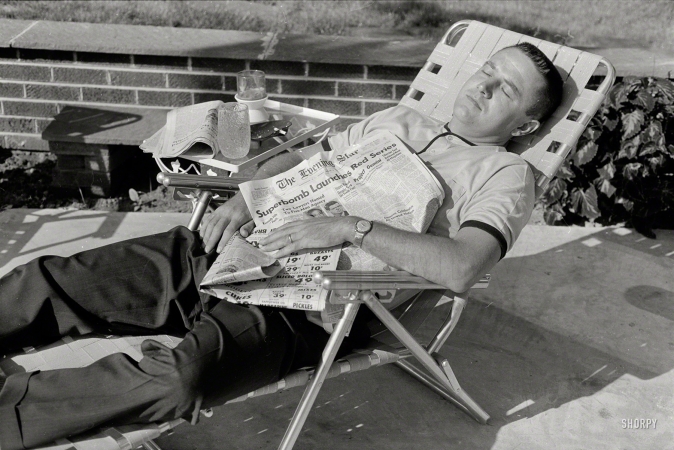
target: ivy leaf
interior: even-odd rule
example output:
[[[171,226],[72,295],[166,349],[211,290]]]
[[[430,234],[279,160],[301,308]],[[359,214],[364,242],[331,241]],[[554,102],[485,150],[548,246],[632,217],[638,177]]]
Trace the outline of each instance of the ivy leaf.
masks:
[[[601,179],[606,181],[610,180],[614,177],[616,170],[615,166],[611,160],[607,164],[602,167],[598,169],[598,173]]]
[[[575,212],[588,219],[592,220],[598,218],[600,214],[598,205],[597,192],[592,184],[588,189],[584,190],[577,188],[572,191],[571,196],[571,203]]]
[[[579,148],[573,158],[574,164],[578,166],[581,166],[592,160],[595,156],[597,154],[598,146],[595,142],[591,141],[586,141],[583,146]]]
[[[650,141],[654,142],[658,142],[664,139],[662,124],[659,120],[652,120],[641,133],[641,137],[644,142],[648,142]]]
[[[599,181],[598,186],[599,191],[601,192],[610,198],[613,196],[617,189],[608,181],[608,180],[605,179],[601,180],[597,180]]]
[[[640,170],[643,166],[642,163],[637,162],[633,162],[625,165],[623,169],[623,176],[628,180],[632,181],[635,177],[639,176]]]
[[[643,125],[645,118],[643,111],[637,109],[629,113],[622,113],[623,134],[622,136],[623,140],[631,138],[637,134],[641,129]]]
[[[562,220],[565,214],[561,205],[557,203],[547,207],[544,212],[544,219],[547,225],[554,225]]]
[[[621,83],[617,83],[612,89],[609,93],[609,99],[612,106],[619,110],[623,103],[630,103],[628,96],[638,85],[642,84],[640,79],[633,77],[624,77]]]
[[[589,140],[594,141],[598,140],[597,139],[601,134],[601,130],[591,126],[588,126],[584,131],[582,135],[584,137]]]
[[[664,79],[656,78],[652,80],[650,86],[654,92],[660,95],[669,103],[674,102],[674,83],[668,79]]]
[[[634,158],[637,154],[637,152],[641,143],[640,136],[635,136],[634,138],[627,140],[623,140],[621,143],[621,148],[618,154],[617,158],[621,158],[625,157],[630,159]]]
[[[610,118],[607,116],[605,116],[603,125],[610,131],[613,131],[616,127],[619,122],[618,118]]]
[[[617,83],[612,89],[609,94],[609,99],[611,104],[614,108],[619,109],[622,104],[628,101],[627,95],[628,93],[628,85],[624,83]]]
[[[622,197],[617,197],[615,201],[616,204],[622,204],[623,206],[628,212],[632,211],[632,210],[634,206],[634,202]]]
[[[632,103],[642,107],[648,112],[652,111],[655,105],[655,101],[652,95],[648,92],[644,90],[641,90],[635,93],[634,99],[632,99]]]
[[[644,145],[641,148],[639,152],[639,156],[644,156],[655,153],[661,148],[658,145],[653,142],[649,142]]]
[[[668,145],[667,148],[672,155],[674,155],[674,145]]]
[[[662,165],[664,164],[665,159],[664,155],[660,154],[660,155],[654,157],[648,158],[648,161],[652,169],[655,171]]]
[[[563,180],[559,178],[554,178],[549,184],[545,192],[544,197],[546,204],[550,205],[560,200],[567,189],[567,183]]]
[[[642,180],[646,178],[650,175],[650,171],[648,166],[644,164],[643,164],[641,169],[641,176]]]
[[[571,169],[569,165],[569,161],[565,160],[558,170],[556,174],[556,178],[568,180],[572,180],[575,176]]]

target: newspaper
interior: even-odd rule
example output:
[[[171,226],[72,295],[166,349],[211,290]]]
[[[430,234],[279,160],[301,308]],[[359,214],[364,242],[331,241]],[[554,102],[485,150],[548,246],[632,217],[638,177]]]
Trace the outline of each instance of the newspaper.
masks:
[[[217,108],[225,103],[218,100],[186,106],[168,111],[166,125],[141,144],[140,148],[146,152],[150,152],[156,157],[169,158],[181,155],[189,151],[191,155],[198,156],[213,157],[219,153],[217,141]]]
[[[318,153],[289,170],[268,179],[254,180],[241,184],[240,188],[255,223],[255,230],[247,240],[235,235],[210,269],[200,286],[208,293],[230,301],[316,311],[325,310],[327,293],[319,286],[312,283],[312,275],[319,270],[381,270],[390,266],[354,246],[300,252],[281,259],[276,267],[272,255],[267,255],[256,248],[256,243],[270,232],[286,223],[322,216],[338,216],[353,215],[401,229],[421,233],[426,231],[444,198],[444,192],[440,184],[420,159],[390,132],[381,132],[351,147]]]

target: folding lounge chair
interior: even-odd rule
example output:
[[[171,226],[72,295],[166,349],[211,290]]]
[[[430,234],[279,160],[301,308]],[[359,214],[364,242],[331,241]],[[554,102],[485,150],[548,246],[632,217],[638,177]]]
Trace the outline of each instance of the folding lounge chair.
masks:
[[[394,362],[481,423],[486,423],[489,415],[462,390],[448,362],[438,352],[456,325],[466,302],[464,298],[422,278],[403,272],[375,272],[334,271],[315,273],[315,280],[331,291],[330,302],[345,304],[345,312],[329,339],[319,365],[314,369],[300,370],[277,382],[232,401],[239,401],[309,383],[279,448],[292,448],[325,379],[346,373]],[[516,138],[509,145],[509,151],[520,154],[531,166],[536,176],[536,196],[540,195],[574,146],[609,91],[615,79],[615,72],[611,64],[600,56],[533,38],[475,21],[460,21],[451,27],[437,46],[400,103],[443,121],[448,121],[458,89],[494,53],[503,48],[522,42],[529,42],[537,46],[553,61],[565,80],[563,102],[554,114],[534,135]],[[148,449],[158,448],[151,440],[162,432],[170,430],[178,420],[131,430],[113,429],[104,430],[95,436],[96,447],[88,446],[86,440],[73,440],[53,449],[120,448],[134,448],[142,445]],[[234,188],[243,180],[199,177],[171,174],[158,174],[164,185],[198,189],[200,196],[189,224],[190,229],[196,229],[214,191]],[[334,362],[337,350],[362,303],[369,307],[382,324],[381,331],[374,334],[369,347]],[[373,294],[374,289],[424,289],[421,294],[393,311],[388,311]],[[429,314],[446,313],[444,323],[427,345],[420,344],[412,335]],[[604,79],[595,91],[585,87],[597,69],[604,72]],[[487,275],[475,287],[485,287],[490,279]],[[420,362],[422,369],[410,363],[411,356]],[[104,441],[112,446],[103,447]]]

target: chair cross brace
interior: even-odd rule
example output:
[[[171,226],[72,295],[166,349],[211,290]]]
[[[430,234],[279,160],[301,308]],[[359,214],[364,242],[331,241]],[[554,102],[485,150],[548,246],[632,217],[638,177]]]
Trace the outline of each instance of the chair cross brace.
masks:
[[[460,386],[447,360],[435,352],[445,341],[458,321],[458,317],[465,304],[465,300],[455,297],[460,300],[453,306],[451,315],[431,343],[432,351],[425,348],[411,335],[368,289],[358,296],[350,296],[352,300],[347,303],[342,317],[337,324],[326,345],[319,363],[304,393],[282,440],[278,448],[282,450],[292,449],[306,420],[321,387],[335,358],[338,349],[352,325],[360,305],[364,303],[387,328],[406,348],[413,357],[426,369],[427,373],[414,366],[409,362],[403,360],[396,362],[400,367],[449,400],[480,423],[486,423],[489,416]]]

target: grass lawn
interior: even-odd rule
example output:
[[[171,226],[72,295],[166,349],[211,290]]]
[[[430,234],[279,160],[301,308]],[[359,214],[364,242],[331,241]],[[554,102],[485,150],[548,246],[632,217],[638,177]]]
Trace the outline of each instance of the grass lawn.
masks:
[[[411,0],[389,1],[322,1],[26,1],[0,1],[0,17],[7,18],[152,25],[163,26],[261,31],[276,31],[285,33],[370,36],[408,36],[435,40],[456,20],[475,19],[556,42],[579,46],[633,46],[674,53],[674,2],[667,0],[652,1],[640,0],[557,0],[467,1],[435,0],[417,1]]]

